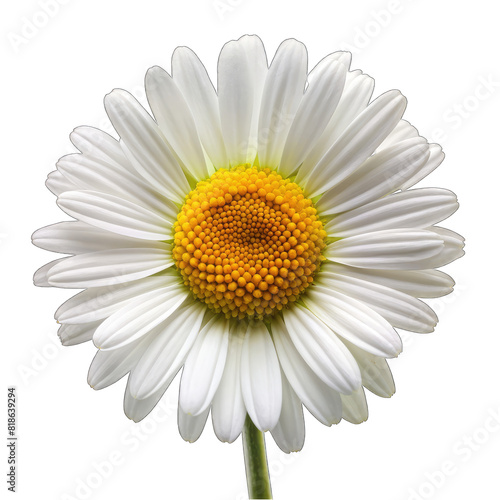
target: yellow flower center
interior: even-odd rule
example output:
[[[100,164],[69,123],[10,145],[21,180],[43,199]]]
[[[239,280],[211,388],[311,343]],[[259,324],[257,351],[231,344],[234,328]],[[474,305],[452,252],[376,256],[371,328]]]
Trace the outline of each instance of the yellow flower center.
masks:
[[[306,198],[298,185],[271,170],[244,165],[228,169],[220,169],[206,181],[199,182],[194,190],[189,193],[174,226],[175,236],[173,256],[186,284],[197,298],[203,301],[216,312],[223,313],[228,317],[261,319],[278,311],[297,298],[312,281],[321,259],[321,252],[325,245],[326,234],[310,199]]]

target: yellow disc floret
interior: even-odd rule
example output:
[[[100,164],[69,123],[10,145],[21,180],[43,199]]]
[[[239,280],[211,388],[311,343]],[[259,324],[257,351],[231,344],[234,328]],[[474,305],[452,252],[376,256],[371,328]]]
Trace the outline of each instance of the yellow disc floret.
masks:
[[[321,259],[321,252],[325,245],[326,234],[310,199],[305,198],[301,188],[293,182],[280,176],[276,171],[247,166],[219,170],[206,181],[199,182],[194,190],[190,192],[178,216],[174,228],[173,258],[186,284],[197,298],[203,301],[216,312],[224,313],[226,317],[263,319],[293,302],[312,281]]]

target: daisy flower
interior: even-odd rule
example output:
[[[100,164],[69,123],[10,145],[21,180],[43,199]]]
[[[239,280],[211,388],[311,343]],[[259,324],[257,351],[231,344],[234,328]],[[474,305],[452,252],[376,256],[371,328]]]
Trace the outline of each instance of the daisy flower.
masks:
[[[292,38],[281,43],[270,65],[260,38],[247,35],[224,46],[218,61],[217,92],[199,58],[187,47],[177,47],[172,58],[172,75],[157,66],[147,72],[145,83],[151,114],[129,93],[118,88],[105,97],[105,107],[118,139],[92,127],[77,127],[70,138],[80,152],[62,157],[46,182],[61,209],[74,220],[45,227],[33,233],[34,245],[67,255],[37,270],[35,285],[85,290],[66,301],[56,312],[62,344],[73,345],[92,340],[98,350],[87,377],[91,387],[101,389],[128,375],[124,404],[126,416],[138,422],[151,411],[180,371],[178,423],[182,438],[193,442],[200,436],[210,412],[216,437],[232,443],[245,428],[269,432],[284,452],[301,450],[305,437],[303,407],[328,427],[342,419],[358,424],[368,417],[364,388],[382,397],[390,397],[396,389],[386,359],[398,356],[403,347],[396,328],[422,333],[433,331],[438,317],[422,299],[449,294],[455,282],[438,269],[464,254],[462,236],[436,225],[459,208],[455,194],[442,188],[411,188],[436,168],[444,158],[440,145],[429,144],[403,117],[407,100],[395,89],[373,98],[374,79],[350,67],[351,55],[340,51],[323,58],[308,74],[306,46]]]

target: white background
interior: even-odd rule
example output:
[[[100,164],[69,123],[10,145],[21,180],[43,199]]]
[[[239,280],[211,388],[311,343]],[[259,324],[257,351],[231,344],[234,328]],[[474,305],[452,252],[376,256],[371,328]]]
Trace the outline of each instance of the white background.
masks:
[[[31,246],[30,235],[36,228],[65,219],[43,182],[59,157],[73,151],[67,136],[76,125],[86,124],[109,129],[101,98],[115,87],[127,88],[143,101],[142,79],[148,67],[158,64],[169,70],[171,53],[179,44],[194,48],[214,79],[218,54],[223,43],[246,33],[259,33],[271,58],[282,39],[293,36],[308,45],[310,68],[327,53],[346,47],[353,51],[353,65],[376,78],[376,94],[398,87],[410,100],[405,116],[429,139],[441,142],[448,156],[442,166],[420,185],[448,187],[457,193],[462,207],[445,225],[467,237],[467,255],[446,269],[458,282],[454,295],[432,301],[441,320],[435,333],[428,335],[404,335],[405,351],[391,363],[397,387],[396,395],[387,401],[369,394],[370,419],[359,427],[344,422],[329,429],[306,416],[306,443],[302,453],[284,456],[269,437],[267,441],[275,499],[314,498],[392,500],[499,498],[500,426],[498,295],[498,198],[500,85],[498,16],[491,1],[371,0],[340,2],[312,0],[252,0],[144,1],[50,0],[50,16],[43,13],[43,0],[4,1],[1,14],[2,91],[1,203],[2,329],[2,386],[16,385],[18,394],[19,469],[17,498],[27,500],[175,498],[242,499],[246,490],[240,439],[231,446],[218,442],[209,423],[198,443],[186,444],[178,435],[175,412],[177,387],[172,387],[157,410],[140,424],[133,424],[122,414],[124,380],[98,393],[87,387],[86,372],[95,351],[91,343],[63,349],[57,339],[53,312],[72,292],[32,286],[32,272],[55,256]],[[7,450],[3,445],[0,460],[5,465]],[[114,459],[112,469],[102,463]]]

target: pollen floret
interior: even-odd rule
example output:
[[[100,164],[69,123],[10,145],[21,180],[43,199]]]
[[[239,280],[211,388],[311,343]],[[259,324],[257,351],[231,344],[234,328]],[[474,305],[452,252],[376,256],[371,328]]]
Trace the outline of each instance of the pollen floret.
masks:
[[[306,198],[298,185],[269,169],[244,165],[233,168],[219,170],[206,181],[199,182],[195,189],[189,193],[174,226],[175,236],[173,254],[176,265],[193,294],[217,312],[222,312],[228,317],[261,319],[280,310],[299,296],[311,282],[321,260],[321,252],[325,245],[326,234],[311,200]]]

